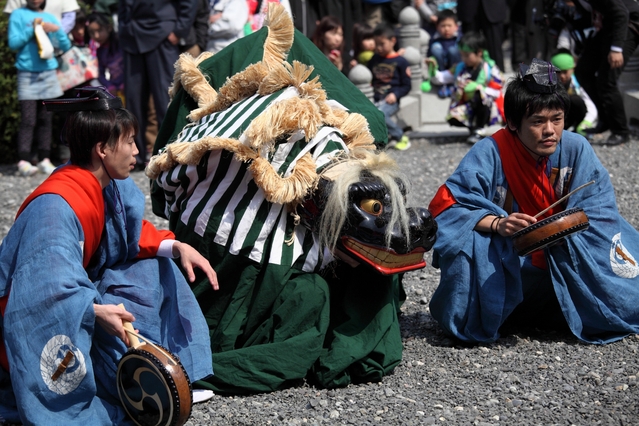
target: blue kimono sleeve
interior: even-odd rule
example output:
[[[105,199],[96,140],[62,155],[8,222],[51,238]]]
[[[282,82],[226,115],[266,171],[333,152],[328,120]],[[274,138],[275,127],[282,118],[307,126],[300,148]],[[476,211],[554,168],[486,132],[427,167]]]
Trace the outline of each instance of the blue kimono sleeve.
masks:
[[[81,243],[84,239],[81,226],[70,206],[58,195],[46,194],[34,199],[19,217],[0,247],[0,292],[10,294],[2,325],[10,368],[11,385],[17,407],[0,401],[0,416],[14,420],[19,413],[19,420],[26,424],[68,424],[72,422],[90,424],[112,424],[116,419],[110,417],[109,410],[97,396],[90,353],[95,323],[94,303],[99,303],[101,297],[83,269]],[[61,363],[67,354],[73,354],[66,369],[56,378]]]

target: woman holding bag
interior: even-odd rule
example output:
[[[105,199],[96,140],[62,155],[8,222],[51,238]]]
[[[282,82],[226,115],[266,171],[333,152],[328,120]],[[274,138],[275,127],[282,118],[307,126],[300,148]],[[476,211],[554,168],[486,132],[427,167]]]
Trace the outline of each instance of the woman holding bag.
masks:
[[[18,145],[17,149],[19,158],[18,170],[21,175],[29,176],[39,172],[49,174],[55,169],[49,159],[52,134],[52,113],[47,111],[40,101],[44,99],[56,98],[63,94],[56,73],[58,62],[52,55],[54,46],[64,52],[71,48],[70,40],[55,17],[43,11],[45,0],[27,0],[27,5],[12,12],[9,19],[8,42],[9,48],[17,52],[16,61],[18,88],[18,98],[20,106],[21,120],[18,136]],[[37,139],[37,148],[38,162],[37,167],[30,164],[33,140]]]

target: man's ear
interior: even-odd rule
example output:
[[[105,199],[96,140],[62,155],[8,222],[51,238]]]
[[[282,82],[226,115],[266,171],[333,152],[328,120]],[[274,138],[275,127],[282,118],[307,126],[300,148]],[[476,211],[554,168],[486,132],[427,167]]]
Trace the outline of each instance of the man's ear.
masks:
[[[514,132],[518,131],[517,130],[517,126],[510,120],[507,120],[507,125],[508,129]]]
[[[106,152],[105,152],[107,145],[103,142],[99,142],[94,145],[93,149],[96,155],[103,161],[106,156]]]

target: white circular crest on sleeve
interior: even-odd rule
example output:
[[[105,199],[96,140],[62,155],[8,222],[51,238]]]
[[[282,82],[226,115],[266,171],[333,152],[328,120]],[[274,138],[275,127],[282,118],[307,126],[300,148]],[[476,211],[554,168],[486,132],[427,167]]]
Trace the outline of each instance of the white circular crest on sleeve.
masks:
[[[83,379],[87,373],[85,359],[79,348],[74,345],[69,337],[65,335],[56,335],[49,340],[43,349],[40,360],[40,368],[42,377],[44,382],[50,390],[60,395],[65,395],[75,390]],[[52,377],[69,351],[74,354],[63,373],[53,381]]]
[[[613,272],[617,275],[623,278],[633,278],[639,275],[639,266],[636,260],[624,246],[621,240],[621,233],[617,233],[612,239],[610,253],[610,262]]]

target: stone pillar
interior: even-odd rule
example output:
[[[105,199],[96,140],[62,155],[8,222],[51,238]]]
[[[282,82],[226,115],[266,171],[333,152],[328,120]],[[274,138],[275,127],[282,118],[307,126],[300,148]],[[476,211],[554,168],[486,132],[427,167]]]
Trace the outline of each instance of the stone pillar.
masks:
[[[428,32],[422,28],[419,29],[420,33],[420,53],[423,58],[427,57],[428,50],[430,38],[430,36]]]
[[[401,11],[398,18],[400,24],[398,42],[400,48],[406,48],[410,46],[414,47],[419,53],[420,47],[420,19],[418,11],[415,8],[408,6]]]
[[[418,49],[412,46],[405,47],[404,58],[407,60],[411,74],[411,92],[400,100],[400,109],[397,115],[398,121],[405,129],[410,128],[416,131],[421,125],[421,116],[422,100],[421,87],[422,79],[421,66],[422,58]]]
[[[356,87],[360,89],[365,96],[373,103],[374,93],[373,88],[371,84],[373,77],[372,73],[366,66],[361,64],[358,64],[349,70],[348,78]]]
[[[404,57],[407,61],[409,65],[411,74],[411,94],[419,94],[421,89],[421,84],[423,80],[421,64],[422,64],[422,57],[417,49],[410,46],[405,49]]]

